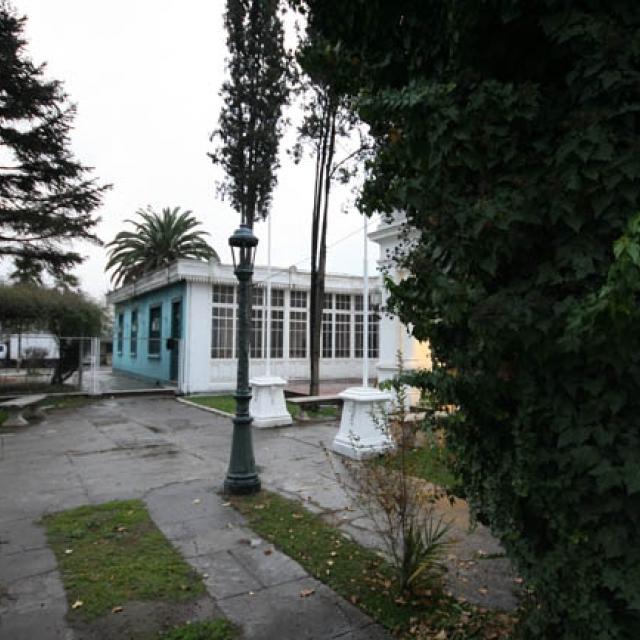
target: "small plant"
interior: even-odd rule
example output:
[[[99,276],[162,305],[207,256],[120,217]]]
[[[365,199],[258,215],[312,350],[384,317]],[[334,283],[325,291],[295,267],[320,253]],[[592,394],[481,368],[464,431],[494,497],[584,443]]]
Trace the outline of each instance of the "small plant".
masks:
[[[396,571],[399,591],[412,593],[419,580],[433,576],[442,570],[441,557],[451,542],[447,535],[451,526],[437,513],[436,503],[446,496],[446,490],[411,475],[409,456],[414,444],[419,422],[407,413],[407,397],[405,385],[400,382],[400,374],[390,385],[395,392],[395,398],[391,411],[386,410],[373,416],[379,430],[394,441],[396,447],[380,460],[371,459],[357,462],[348,460],[341,461],[339,470],[336,461],[330,458],[339,482],[354,501],[367,515],[384,544],[389,557]]]
[[[24,362],[27,369],[27,375],[33,376],[38,374],[38,369],[45,366],[45,360],[49,353],[46,348],[30,347],[24,350]]]

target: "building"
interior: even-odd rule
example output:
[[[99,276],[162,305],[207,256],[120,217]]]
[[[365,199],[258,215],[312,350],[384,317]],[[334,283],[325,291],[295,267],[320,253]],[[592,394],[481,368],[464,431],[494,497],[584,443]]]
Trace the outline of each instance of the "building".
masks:
[[[114,307],[113,370],[161,383],[174,382],[182,393],[221,391],[234,389],[236,384],[237,282],[232,266],[215,261],[209,263],[187,259],[178,261],[108,294],[107,299]],[[321,380],[341,380],[359,378],[362,372],[363,338],[363,277],[340,274],[326,274],[320,369]],[[272,268],[271,343],[271,373],[289,380],[307,380],[309,376],[309,273],[292,267],[287,269]],[[267,269],[258,265],[255,269],[252,312],[251,351],[251,376],[260,376],[266,373],[267,315],[266,285]],[[376,363],[379,353],[377,304],[381,296],[379,277],[369,279],[370,296],[369,357]]]

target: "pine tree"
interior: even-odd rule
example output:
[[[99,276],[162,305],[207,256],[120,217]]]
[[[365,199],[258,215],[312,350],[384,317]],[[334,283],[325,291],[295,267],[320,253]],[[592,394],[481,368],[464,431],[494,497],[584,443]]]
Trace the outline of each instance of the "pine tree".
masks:
[[[225,182],[221,186],[221,191],[229,196],[234,209],[240,213],[242,223],[251,226],[258,219],[264,219],[268,215],[273,191],[277,181],[275,172],[278,167],[278,147],[281,136],[281,115],[288,96],[287,77],[288,64],[283,41],[283,26],[278,11],[278,0],[228,0],[225,21],[228,36],[227,43],[230,55],[227,62],[229,78],[224,83],[221,91],[224,101],[218,128],[212,137],[220,146],[211,156],[213,162],[222,166],[226,174]]]
[[[75,114],[75,106],[68,102],[68,97],[59,81],[45,79],[45,65],[36,66],[26,55],[23,34],[26,17],[18,17],[6,0],[0,0],[0,258],[12,257],[20,265],[30,264],[33,271],[46,270],[57,278],[82,261],[82,256],[68,248],[68,240],[80,239],[100,243],[93,230],[98,220],[91,214],[101,203],[104,192],[110,185],[101,186],[90,175],[90,169],[77,161],[71,152],[69,135]]]

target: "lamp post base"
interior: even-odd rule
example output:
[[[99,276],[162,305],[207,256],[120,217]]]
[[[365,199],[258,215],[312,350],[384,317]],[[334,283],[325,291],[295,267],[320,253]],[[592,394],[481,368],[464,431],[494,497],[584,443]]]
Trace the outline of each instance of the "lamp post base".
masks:
[[[227,475],[224,482],[223,491],[225,495],[250,495],[260,492],[261,488],[261,482],[257,474],[252,474],[245,476],[233,476]]]

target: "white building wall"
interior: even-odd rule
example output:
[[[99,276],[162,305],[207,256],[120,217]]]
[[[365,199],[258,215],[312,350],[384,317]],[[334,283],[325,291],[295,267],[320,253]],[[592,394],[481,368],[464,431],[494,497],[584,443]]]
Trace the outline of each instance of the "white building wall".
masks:
[[[431,356],[428,343],[416,340],[411,334],[410,328],[403,324],[399,318],[383,313],[380,323],[380,356],[377,368],[379,382],[393,378],[399,372],[398,357],[402,359],[402,366],[405,371],[414,369],[431,368]],[[403,273],[399,271],[393,258],[396,249],[400,241],[400,235],[406,222],[405,217],[399,215],[391,222],[382,221],[376,230],[369,234],[369,238],[380,246],[380,257],[378,261],[378,266],[381,273],[386,273],[396,282],[402,281]],[[419,395],[418,390],[409,390],[409,402],[416,402]],[[383,309],[389,296],[388,290],[383,289]]]
[[[188,282],[186,289],[186,299],[184,303],[185,314],[182,361],[181,392],[190,393],[206,390],[209,386],[210,378],[211,327],[212,289],[208,282]]]

